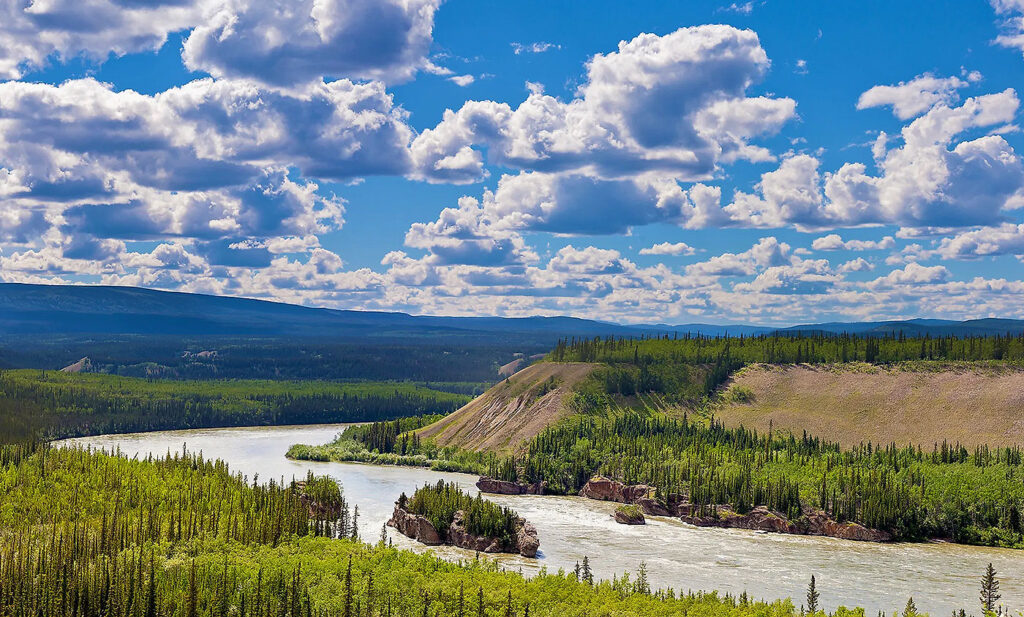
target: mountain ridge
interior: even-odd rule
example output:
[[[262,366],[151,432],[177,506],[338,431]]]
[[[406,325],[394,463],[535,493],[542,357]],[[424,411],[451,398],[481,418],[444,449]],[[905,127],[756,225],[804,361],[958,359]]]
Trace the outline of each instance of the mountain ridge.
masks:
[[[48,334],[53,335],[175,335],[306,336],[344,338],[390,337],[394,338],[491,337],[525,333],[545,340],[568,336],[704,335],[708,336],[813,333],[879,335],[902,333],[909,335],[988,335],[1024,332],[1024,320],[985,318],[961,321],[924,318],[867,322],[837,322],[807,323],[784,327],[743,324],[623,324],[565,316],[495,317],[491,316],[463,317],[416,315],[400,312],[349,310],[296,305],[268,300],[113,286],[87,285],[43,285],[0,282],[0,335]]]

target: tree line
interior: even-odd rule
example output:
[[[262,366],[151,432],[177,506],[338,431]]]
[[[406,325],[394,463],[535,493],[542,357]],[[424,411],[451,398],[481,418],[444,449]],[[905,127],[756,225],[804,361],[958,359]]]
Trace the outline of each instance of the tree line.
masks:
[[[956,337],[908,336],[900,332],[881,336],[846,334],[776,334],[744,337],[685,335],[637,338],[614,337],[583,339],[561,339],[549,354],[548,359],[559,362],[602,362],[612,364],[630,364],[637,367],[661,364],[686,365],[710,365],[726,357],[743,364],[758,363],[774,364],[863,362],[885,364],[918,360],[956,362],[997,361],[1019,363],[1024,361],[1024,334]]]
[[[209,427],[374,421],[398,417],[452,412],[470,399],[466,395],[439,391],[404,383],[356,383],[313,381],[308,382],[251,380],[188,381],[140,379],[96,374],[72,374],[50,371],[15,370],[0,372],[0,401],[13,417],[34,425],[45,439],[107,433]]]

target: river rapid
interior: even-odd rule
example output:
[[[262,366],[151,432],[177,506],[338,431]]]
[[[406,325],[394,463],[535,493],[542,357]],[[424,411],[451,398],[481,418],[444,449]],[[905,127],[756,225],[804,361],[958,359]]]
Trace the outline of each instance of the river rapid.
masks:
[[[1015,613],[1024,607],[1024,551],[943,544],[877,544],[736,530],[696,528],[672,519],[649,517],[647,526],[618,525],[610,517],[616,505],[577,497],[488,495],[491,500],[513,508],[537,527],[541,545],[537,560],[508,555],[497,558],[507,567],[529,575],[544,567],[553,572],[561,568],[570,570],[587,555],[597,577],[606,578],[634,571],[643,560],[653,587],[738,593],[745,591],[755,598],[793,597],[797,607],[802,603],[811,574],[815,574],[823,608],[831,611],[840,605],[865,607],[868,615],[901,609],[912,595],[919,610],[941,617],[960,607],[977,614],[980,577],[989,562],[994,564],[1001,583],[1002,603]],[[410,494],[420,485],[440,479],[457,482],[466,490],[476,495],[475,476],[413,468],[286,460],[285,453],[293,443],[321,444],[330,441],[347,425],[319,425],[171,431],[78,438],[62,442],[120,451],[129,456],[161,455],[184,448],[226,461],[232,470],[261,481],[301,479],[309,471],[332,476],[342,485],[349,502],[359,506],[359,531],[365,541],[376,542],[400,492]],[[418,551],[432,550],[447,559],[472,559],[474,553],[449,547],[426,548],[388,528],[388,535],[397,546]]]

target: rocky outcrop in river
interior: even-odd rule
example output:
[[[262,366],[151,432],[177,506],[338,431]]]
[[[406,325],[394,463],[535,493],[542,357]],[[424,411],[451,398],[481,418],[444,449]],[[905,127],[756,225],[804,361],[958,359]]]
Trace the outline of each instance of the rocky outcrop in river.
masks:
[[[442,545],[442,539],[432,523],[424,516],[411,513],[396,504],[392,517],[386,524],[393,527],[402,534],[426,545]]]
[[[886,542],[892,540],[891,535],[883,531],[868,528],[853,522],[841,523],[831,518],[826,512],[819,510],[807,512],[798,519],[791,521],[782,514],[774,512],[763,506],[756,507],[746,514],[737,514],[730,505],[715,506],[712,515],[686,515],[680,516],[681,521],[698,526],[735,528],[805,535],[825,536],[857,541]]]
[[[617,507],[613,515],[614,520],[619,524],[634,525],[642,525],[646,524],[646,520],[642,511],[637,505],[626,505]]]
[[[761,505],[744,514],[739,514],[729,505],[717,505],[701,509],[688,501],[688,495],[670,495],[665,502],[653,499],[654,489],[648,485],[628,485],[600,476],[595,476],[580,490],[580,495],[589,498],[635,505],[648,515],[677,517],[684,522],[697,526],[733,528],[805,535],[826,536],[858,541],[885,542],[892,540],[891,535],[884,531],[867,528],[856,523],[840,523],[821,510],[806,511],[799,519],[791,520],[784,515]],[[617,510],[615,519],[620,522]]]
[[[488,553],[517,553],[525,557],[535,557],[539,548],[539,541],[535,527],[530,523],[521,518],[516,519],[515,536],[509,543],[500,538],[473,535],[466,530],[464,521],[465,513],[461,510],[456,513],[451,524],[444,534],[440,533],[426,517],[408,511],[396,503],[392,518],[386,523],[406,536],[428,545],[446,544],[466,549]]]
[[[586,497],[591,499],[631,504],[635,503],[641,499],[650,497],[654,492],[654,487],[646,485],[629,485],[601,476],[595,476],[589,480],[580,492],[580,496]]]
[[[540,495],[544,494],[547,483],[543,481],[531,484],[507,481],[495,479],[488,476],[483,476],[477,481],[476,486],[481,492],[494,494],[511,495]]]

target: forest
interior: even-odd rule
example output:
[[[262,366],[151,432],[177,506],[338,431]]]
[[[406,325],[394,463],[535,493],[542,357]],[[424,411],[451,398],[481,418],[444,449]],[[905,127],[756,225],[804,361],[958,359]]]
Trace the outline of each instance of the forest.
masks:
[[[347,436],[325,446],[293,446],[288,456],[318,460],[361,460],[368,462],[429,466],[439,470],[475,473],[509,481],[546,482],[548,493],[575,495],[593,475],[601,475],[629,484],[648,484],[656,488],[656,497],[664,501],[670,496],[683,495],[700,508],[698,515],[713,515],[713,505],[730,504],[740,514],[762,505],[796,520],[812,509],[822,509],[839,522],[854,522],[891,533],[896,539],[916,541],[942,537],[959,543],[1023,548],[1024,454],[1019,447],[966,449],[958,444],[940,443],[928,451],[908,446],[866,443],[850,449],[808,435],[796,436],[776,430],[771,436],[742,428],[727,428],[712,419],[619,409],[614,412],[573,416],[541,432],[517,454],[506,458],[491,453],[439,448],[409,432],[376,446],[393,449],[369,452],[366,442]],[[411,418],[406,426],[417,426]]]
[[[355,536],[357,510],[349,511],[349,502],[359,496],[346,495],[332,480],[310,476],[300,481],[263,484],[231,472],[226,465],[185,451],[135,461],[116,454],[25,442],[0,446],[0,579],[0,614],[13,616],[96,617],[325,617],[386,616],[471,617],[620,615],[625,616],[794,617],[800,613],[789,600],[757,601],[747,597],[650,589],[644,568],[606,580],[595,580],[589,570],[542,572],[528,579],[483,557],[458,563],[394,548],[382,538],[366,543]],[[838,609],[834,617],[863,617],[863,610]]]
[[[0,403],[5,411],[6,422],[30,425],[45,439],[95,434],[188,428],[372,421],[405,416],[451,412],[470,399],[468,395],[439,391],[406,383],[242,380],[216,380],[190,381],[145,379],[96,374],[69,373],[25,369],[0,371]]]
[[[1024,336],[945,338],[892,336],[798,335],[724,338],[673,338],[563,340],[549,355],[548,360],[602,363],[564,402],[577,413],[543,431],[511,457],[436,446],[394,426],[372,425],[368,435],[390,430],[386,439],[367,440],[352,434],[326,446],[292,450],[291,457],[327,460],[365,460],[382,463],[427,465],[439,469],[485,474],[505,481],[546,482],[549,493],[574,494],[597,473],[630,484],[643,483],[655,486],[660,500],[682,495],[699,507],[698,515],[716,515],[714,506],[728,504],[741,514],[763,505],[794,520],[820,509],[839,522],[855,522],[904,540],[947,539],[961,543],[1023,548],[1024,471],[1021,448],[967,448],[957,443],[933,443],[930,449],[890,443],[863,443],[848,449],[813,436],[770,431],[767,435],[743,428],[727,428],[714,419],[714,401],[721,384],[737,369],[749,363],[841,362],[912,363],[933,367],[959,363],[1020,364],[1024,359]],[[407,432],[416,428],[416,420],[407,420]]]
[[[349,380],[436,382],[492,382],[496,377],[498,367],[516,358],[515,353],[537,354],[547,352],[554,340],[543,342],[521,337],[506,341],[472,340],[394,339],[374,340],[371,335],[357,339],[332,338],[329,333],[322,337],[311,337],[106,335],[89,337],[0,335],[0,368],[46,368],[56,370],[88,357],[95,372],[140,378],[196,379]]]

